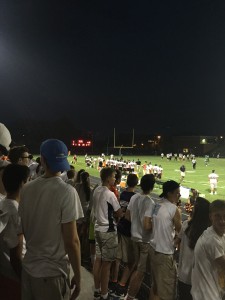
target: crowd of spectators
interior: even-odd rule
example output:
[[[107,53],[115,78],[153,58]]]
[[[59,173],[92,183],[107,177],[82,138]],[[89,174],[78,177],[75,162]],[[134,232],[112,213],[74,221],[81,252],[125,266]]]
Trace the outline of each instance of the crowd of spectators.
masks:
[[[177,204],[180,198],[180,183],[170,180],[164,182],[161,195],[156,199],[151,196],[157,178],[154,173],[143,175],[140,181],[140,193],[135,190],[138,183],[138,176],[132,173],[128,175],[125,189],[121,192],[119,185],[121,178],[121,170],[110,167],[102,167],[100,171],[101,183],[91,189],[89,172],[83,169],[76,173],[68,161],[68,149],[62,141],[55,139],[44,140],[40,147],[40,158],[36,164],[31,164],[32,156],[25,146],[10,147],[11,137],[7,128],[0,123],[0,155],[3,159],[7,153],[10,160],[0,159],[0,299],[45,300],[76,299],[80,292],[81,273],[80,268],[82,260],[90,259],[93,268],[94,284],[93,299],[99,300],[110,299],[134,300],[137,295],[147,269],[151,271],[151,287],[148,300],[173,300],[177,299],[212,300],[223,299],[225,292],[225,200],[216,200],[211,203],[197,194],[192,204],[192,211],[188,219],[182,223],[181,211]],[[179,252],[179,261],[175,260],[174,252]],[[124,267],[122,272],[118,272],[122,263]],[[70,279],[70,267],[74,275]]]

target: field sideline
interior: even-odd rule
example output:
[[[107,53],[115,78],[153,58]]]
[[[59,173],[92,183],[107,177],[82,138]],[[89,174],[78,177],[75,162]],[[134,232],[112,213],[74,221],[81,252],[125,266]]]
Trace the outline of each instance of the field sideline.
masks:
[[[162,160],[160,156],[124,156],[123,159],[126,160],[133,160],[135,161],[139,158],[142,164],[146,161],[152,163],[152,165],[157,164],[163,166],[163,171],[162,180],[165,181],[171,179],[179,182],[180,178],[180,173],[179,169],[182,164],[184,164],[186,168],[186,174],[185,179],[182,184],[182,186],[190,188],[195,188],[202,194],[210,201],[217,199],[221,199],[225,200],[225,159],[223,158],[215,159],[217,158],[210,158],[208,166],[205,166],[204,157],[197,157],[196,159],[197,161],[196,170],[193,170],[191,161],[177,161],[173,160],[169,161],[164,157]],[[94,176],[99,177],[99,173],[97,169],[91,168],[87,168],[85,162],[84,156],[77,156],[77,164],[72,163],[73,159],[72,156],[68,156],[68,161],[75,166],[75,170],[78,171],[82,168],[86,170],[90,175]],[[208,176],[214,168],[219,177],[217,195],[210,195],[210,190],[209,185]],[[158,194],[161,193],[161,189],[156,186],[154,192]],[[142,169],[139,173],[139,177],[143,176]]]

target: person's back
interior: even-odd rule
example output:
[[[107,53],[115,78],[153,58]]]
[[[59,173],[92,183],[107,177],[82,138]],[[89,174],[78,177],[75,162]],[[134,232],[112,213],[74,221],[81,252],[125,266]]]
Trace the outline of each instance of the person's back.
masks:
[[[123,211],[125,214],[128,205],[129,205],[130,200],[135,194],[134,189],[135,191],[135,188],[138,183],[138,178],[136,174],[129,174],[127,178],[127,187],[120,195],[120,204]],[[124,235],[128,237],[131,237],[131,223],[123,216],[119,221],[117,227],[119,233]]]
[[[15,164],[9,164],[4,170],[2,180],[5,189],[7,193],[6,197],[0,203],[0,283],[1,299],[12,299],[19,300],[21,293],[20,281],[21,273],[21,267],[23,239],[21,235],[18,235],[18,231],[20,226],[20,220],[18,212],[18,204],[20,200],[20,191],[27,180],[29,175],[29,167]]]
[[[132,196],[136,194],[135,193],[134,191],[125,190],[121,192],[120,197],[120,203],[121,207],[125,209],[126,211],[127,206],[129,203]]]
[[[217,253],[213,251],[215,240],[225,249],[225,238],[223,238],[222,244],[217,235],[214,231],[212,227],[209,227],[202,235],[199,239],[196,245],[194,253],[194,264],[192,272],[192,291],[193,299],[197,300],[198,299],[213,300],[218,299],[222,299],[223,293],[218,280],[215,279],[218,277],[218,270],[215,263],[215,260]],[[224,279],[224,274],[222,278]],[[225,288],[225,286],[222,287]]]
[[[175,203],[179,202],[180,194],[180,187],[178,183],[172,180],[169,180],[163,184],[163,192],[160,196],[162,199],[156,203],[152,216],[153,222],[153,237],[150,242],[151,245],[150,250],[150,257],[153,280],[153,287],[152,292],[161,299],[174,300],[175,296],[175,291],[177,276],[176,267],[176,263],[173,256],[174,252],[174,243],[175,231],[179,232],[181,228],[181,215]]]
[[[176,205],[172,203],[171,203],[166,199],[162,199],[156,203],[156,205],[155,209],[153,213],[153,220],[154,224],[153,229],[153,238],[151,241],[151,245],[154,247],[155,251],[166,254],[173,254],[174,252],[174,241],[175,233],[173,221],[174,216],[177,209]]]
[[[67,178],[66,183],[72,185],[74,188],[75,184],[75,176],[76,174],[75,169],[71,169],[67,171],[67,176],[68,180]]]
[[[23,264],[26,271],[34,277],[45,277],[58,276],[63,270],[67,275],[67,260],[65,256],[65,251],[61,231],[61,223],[66,222],[68,218],[77,219],[75,205],[76,201],[73,187],[67,184],[59,177],[55,177],[47,178],[43,176],[31,182],[27,183],[21,194],[20,213],[22,220],[22,224],[26,241],[27,249]],[[70,201],[71,197],[74,201]]]
[[[130,210],[131,222],[131,239],[137,242],[143,242],[150,243],[151,231],[147,230],[145,231],[143,227],[144,218],[148,210],[153,208],[155,204],[154,202],[149,195],[148,195],[137,193],[136,195],[132,196],[129,204],[128,209]]]
[[[213,225],[207,229],[198,240],[194,252],[194,262],[192,272],[192,286],[191,293],[193,297],[193,300],[222,300],[225,294],[225,200],[216,200],[211,203],[210,208],[210,219]]]
[[[90,191],[89,197],[87,200],[87,194],[85,190],[84,185],[83,183],[76,183],[75,186],[75,188],[79,196],[81,205],[83,210],[84,215],[86,218],[87,210],[88,212],[90,198],[91,190]]]
[[[27,251],[23,261],[22,284],[22,299],[40,299],[44,300],[55,299],[70,299],[70,293],[69,286],[65,283],[69,280],[69,260],[70,260],[74,274],[71,284],[76,286],[72,296],[72,300],[79,294],[80,288],[80,246],[76,226],[76,220],[79,216],[79,211],[82,211],[77,193],[71,185],[65,183],[60,176],[61,172],[71,169],[67,160],[68,150],[66,146],[62,141],[54,139],[50,139],[43,142],[40,147],[41,157],[41,162],[45,170],[45,174],[25,186],[21,193],[21,200],[19,209],[22,225],[22,232],[25,237],[27,245]],[[68,253],[68,260],[66,253]]]
[[[16,232],[19,222],[18,209],[18,205],[17,201],[5,198],[1,201],[0,206],[0,250],[1,248],[0,255],[0,273],[1,275],[11,279],[18,280],[19,278],[13,269],[10,263],[10,248],[16,247],[18,243],[18,238]]]
[[[93,212],[96,220],[95,223],[96,256],[96,258],[93,269],[95,285],[94,295],[94,299],[108,299],[108,286],[110,270],[112,262],[115,260],[117,251],[118,243],[116,228],[116,224],[114,218],[115,214],[119,219],[122,215],[122,212],[120,206],[114,193],[110,191],[110,187],[115,184],[115,171],[111,168],[108,167],[101,170],[100,174],[102,185],[96,188],[93,195]]]
[[[154,201],[151,199],[150,194],[154,187],[155,182],[155,178],[153,174],[145,174],[141,179],[140,185],[143,192],[132,196],[127,209],[125,217],[126,219],[131,221],[131,232],[132,246],[130,251],[133,256],[135,266],[135,270],[131,277],[129,285],[128,292],[125,298],[127,300],[134,299],[139,290],[147,268],[147,262],[149,251],[152,232],[152,215],[155,205]]]
[[[208,228],[211,225],[209,217],[209,210],[210,202],[202,197],[197,197],[195,205],[193,210],[193,214],[190,220],[183,221],[182,227],[178,235],[177,240],[180,245],[179,250],[178,277],[178,285],[179,295],[182,300],[192,300],[191,292],[191,278],[194,250],[196,243],[198,239],[202,234],[204,230]]]
[[[116,231],[116,224],[114,221],[113,213],[115,208],[112,206],[112,202],[113,204],[116,208],[115,197],[114,193],[104,186],[99,186],[95,189],[93,197],[94,200],[93,203],[93,207],[96,220],[95,226],[95,230],[100,231],[106,232],[109,231]],[[117,207],[119,208],[119,204]]]

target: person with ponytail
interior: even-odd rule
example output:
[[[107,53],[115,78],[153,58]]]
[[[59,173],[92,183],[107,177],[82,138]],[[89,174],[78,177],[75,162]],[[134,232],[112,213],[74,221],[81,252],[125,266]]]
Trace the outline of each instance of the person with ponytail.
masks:
[[[194,249],[198,239],[201,235],[211,224],[209,216],[209,212],[210,202],[202,197],[197,197],[193,210],[192,218],[183,222],[182,227],[179,234],[177,239],[180,251],[179,255],[178,274],[178,285],[179,299],[186,300],[192,300],[191,292],[191,281],[192,265],[194,253]]]

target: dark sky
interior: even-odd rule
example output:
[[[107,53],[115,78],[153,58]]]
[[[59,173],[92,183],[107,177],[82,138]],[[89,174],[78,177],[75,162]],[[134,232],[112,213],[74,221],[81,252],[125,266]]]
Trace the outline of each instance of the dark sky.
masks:
[[[224,134],[225,128],[225,1],[204,0],[174,1],[132,1],[98,1],[61,1],[1,0],[0,5],[0,97],[1,101],[0,118],[2,123],[9,124],[19,119],[50,120],[57,120],[63,117],[70,119],[77,127],[87,130],[102,132],[112,131],[114,127],[121,128],[125,131],[133,128],[140,132],[164,132],[202,134]]]

